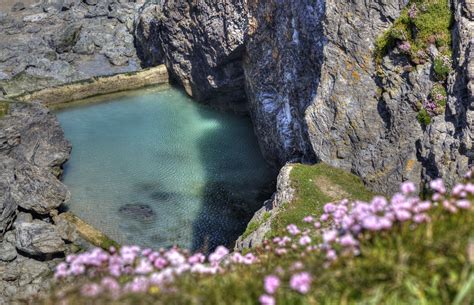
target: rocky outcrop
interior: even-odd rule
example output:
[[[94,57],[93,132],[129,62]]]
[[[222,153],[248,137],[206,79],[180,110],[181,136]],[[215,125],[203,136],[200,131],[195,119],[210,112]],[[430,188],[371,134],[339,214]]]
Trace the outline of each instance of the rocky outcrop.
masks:
[[[243,235],[235,242],[235,251],[241,251],[245,249],[257,247],[261,245],[267,237],[267,235],[271,230],[271,225],[273,220],[280,210],[283,204],[290,203],[294,200],[295,192],[291,185],[291,180],[290,176],[293,168],[293,164],[286,164],[281,170],[277,179],[277,189],[272,199],[267,201],[262,208],[257,211],[249,223],[250,224],[255,224],[255,228],[253,231]]]
[[[32,6],[28,5],[24,9],[12,11],[10,6],[0,3],[0,93],[10,96],[94,77],[135,71],[140,70],[140,64],[136,54],[132,32],[134,18],[142,4],[131,1],[112,0],[96,1],[68,0],[47,0]]]
[[[136,42],[138,52],[145,66],[154,65],[165,63],[169,70],[171,77],[178,81],[185,89],[187,93],[198,101],[207,102],[220,106],[225,106],[240,112],[245,111],[244,75],[242,65],[242,58],[244,51],[244,42],[247,23],[245,1],[237,0],[212,1],[208,0],[200,1],[175,1],[165,0],[158,4],[152,4],[146,7],[137,23]]]
[[[27,298],[50,286],[52,280],[51,273],[58,260],[51,255],[61,256],[74,250],[76,241],[70,227],[55,221],[56,211],[69,197],[69,193],[65,186],[58,180],[62,166],[69,157],[71,146],[65,138],[62,130],[54,115],[41,104],[31,104],[9,101],[7,114],[0,118],[0,304],[11,304],[15,298]]]

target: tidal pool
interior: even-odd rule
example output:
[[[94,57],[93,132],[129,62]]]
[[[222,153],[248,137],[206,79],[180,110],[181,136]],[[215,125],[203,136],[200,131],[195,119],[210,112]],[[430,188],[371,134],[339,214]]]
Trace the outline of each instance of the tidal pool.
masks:
[[[67,208],[120,243],[156,248],[178,245],[193,250],[208,251],[221,244],[231,246],[235,240],[244,230],[253,213],[262,206],[273,190],[276,173],[264,161],[258,147],[251,123],[248,118],[217,111],[194,102],[179,90],[167,87],[147,89],[103,97],[99,100],[87,100],[57,111],[58,117],[73,148],[71,159],[66,165],[63,180],[72,193],[72,199],[66,204]]]

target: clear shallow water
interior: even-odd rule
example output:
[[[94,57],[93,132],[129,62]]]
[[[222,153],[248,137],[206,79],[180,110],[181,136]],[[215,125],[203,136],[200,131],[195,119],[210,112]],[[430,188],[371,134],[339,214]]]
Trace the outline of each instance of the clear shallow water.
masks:
[[[213,110],[192,101],[180,91],[175,89],[147,89],[120,95],[107,96],[108,102],[84,103],[56,111],[66,135],[73,145],[72,157],[65,167],[64,181],[72,193],[72,199],[67,205],[68,209],[121,243],[132,244],[156,248],[177,245],[194,250],[209,250],[220,244],[230,245],[244,230],[251,216],[270,196],[276,174],[264,161],[259,150],[250,121],[246,118]]]

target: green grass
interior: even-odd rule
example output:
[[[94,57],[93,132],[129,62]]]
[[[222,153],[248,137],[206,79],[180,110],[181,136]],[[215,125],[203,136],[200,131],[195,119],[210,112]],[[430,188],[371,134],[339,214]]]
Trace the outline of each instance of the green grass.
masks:
[[[324,204],[330,202],[340,200],[344,198],[367,200],[373,196],[372,192],[367,191],[361,179],[351,174],[339,169],[334,168],[324,163],[313,165],[296,164],[291,172],[291,186],[296,192],[294,200],[286,205],[276,216],[272,222],[272,231],[269,237],[277,235],[285,231],[288,224],[302,225],[304,216],[312,215],[319,216]]]
[[[423,128],[424,128],[430,124],[431,122],[431,117],[427,110],[423,108],[418,112],[418,113],[417,117],[418,121]]]
[[[433,70],[435,78],[439,81],[445,81],[451,71],[451,65],[443,60],[441,56],[440,56],[436,58],[435,57],[433,64]]]
[[[394,23],[391,28],[378,38],[376,42],[376,46],[375,57],[377,62],[380,63],[383,57],[392,49],[396,47],[398,42],[407,41],[411,44],[411,50],[409,56],[413,63],[418,64],[423,63],[426,59],[423,54],[431,43],[435,44],[442,55],[446,55],[451,57],[451,29],[453,22],[453,15],[448,0],[411,0],[399,17]],[[417,5],[418,11],[415,18],[410,18],[409,11],[413,4]]]

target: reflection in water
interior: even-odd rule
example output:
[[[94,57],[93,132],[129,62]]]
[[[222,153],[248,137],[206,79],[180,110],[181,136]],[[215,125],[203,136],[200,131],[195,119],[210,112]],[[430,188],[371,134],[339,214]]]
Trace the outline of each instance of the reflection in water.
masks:
[[[66,166],[64,180],[72,192],[72,199],[67,207],[90,223],[120,242],[156,248],[177,245],[195,250],[211,250],[219,244],[231,246],[233,242],[245,229],[246,225],[253,214],[271,194],[275,172],[266,165],[259,151],[249,119],[230,114],[218,112],[193,102],[176,89],[162,90],[146,89],[121,96],[117,95],[109,96],[107,102],[81,104],[58,111],[58,116],[73,147],[72,157]]]

